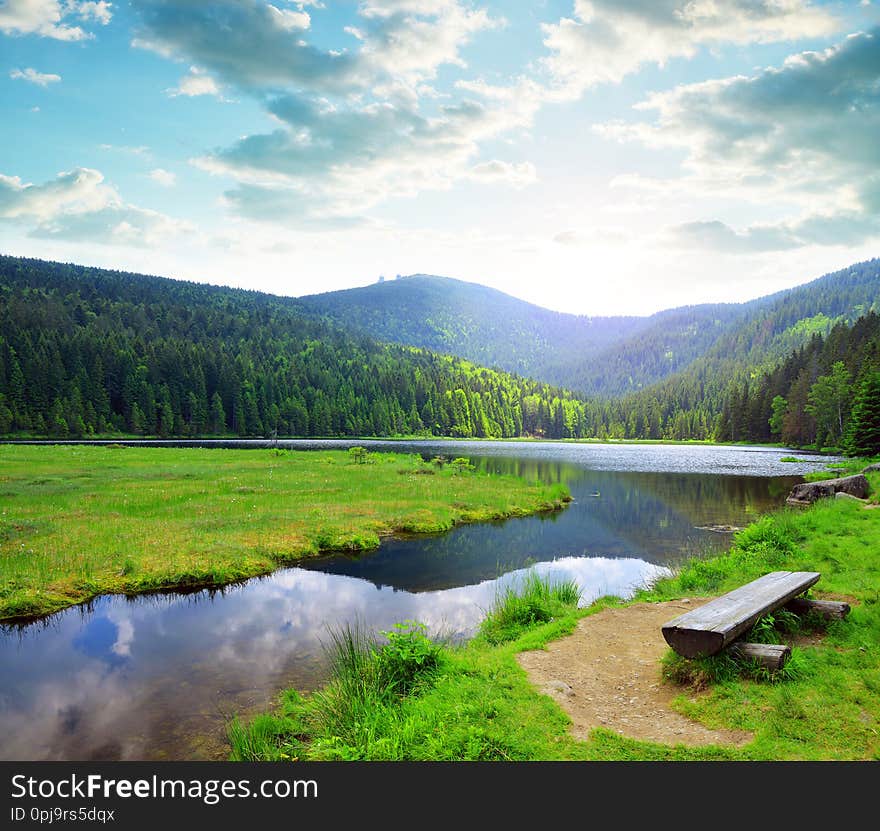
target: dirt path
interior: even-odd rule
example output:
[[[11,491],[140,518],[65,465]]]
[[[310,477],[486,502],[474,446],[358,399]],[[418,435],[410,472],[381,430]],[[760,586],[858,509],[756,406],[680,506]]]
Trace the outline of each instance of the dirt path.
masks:
[[[660,673],[660,659],[667,647],[661,633],[661,624],[704,602],[696,598],[607,609],[580,620],[575,632],[548,644],[546,650],[520,653],[517,658],[536,687],[556,700],[573,721],[572,736],[586,740],[592,728],[603,727],[628,737],[671,745],[744,744],[753,738],[750,733],[730,730],[712,730],[673,711],[669,704],[682,690],[662,681]]]

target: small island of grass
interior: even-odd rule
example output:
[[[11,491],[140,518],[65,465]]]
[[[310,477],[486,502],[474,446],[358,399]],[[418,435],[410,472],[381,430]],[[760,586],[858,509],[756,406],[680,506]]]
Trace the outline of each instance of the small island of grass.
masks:
[[[267,573],[283,565],[326,550],[365,550],[377,547],[383,535],[445,531],[459,523],[492,520],[560,509],[570,497],[565,486],[530,483],[518,478],[474,472],[466,459],[424,461],[416,455],[336,451],[241,450],[107,446],[49,446],[3,445],[0,454],[0,620],[44,615],[108,592],[135,593],[165,588],[216,586]]]

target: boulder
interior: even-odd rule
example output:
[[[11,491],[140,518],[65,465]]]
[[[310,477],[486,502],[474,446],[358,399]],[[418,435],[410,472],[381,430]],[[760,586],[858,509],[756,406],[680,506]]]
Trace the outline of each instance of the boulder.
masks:
[[[852,476],[795,485],[786,501],[790,505],[808,505],[821,498],[833,496],[838,493],[844,493],[862,500],[868,496],[870,488],[867,478],[862,474],[857,474]]]
[[[834,494],[834,498],[838,499],[852,500],[863,503],[868,500],[859,498],[849,493],[843,491],[839,491]]]
[[[880,462],[869,465],[862,470],[862,473],[871,472],[875,472],[880,471]]]

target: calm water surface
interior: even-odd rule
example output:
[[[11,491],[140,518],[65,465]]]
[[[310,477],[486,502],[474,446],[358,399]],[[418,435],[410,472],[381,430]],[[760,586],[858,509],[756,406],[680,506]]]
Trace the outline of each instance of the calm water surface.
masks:
[[[800,454],[800,463],[778,462],[792,452],[775,448],[581,444],[542,442],[319,442],[278,442],[298,449],[365,446],[431,455],[468,456],[481,469],[567,483],[575,500],[561,513],[456,528],[450,533],[386,541],[376,552],[358,557],[327,556],[219,591],[105,597],[31,625],[0,630],[0,759],[218,759],[227,756],[223,725],[232,714],[265,710],[279,689],[290,686],[309,691],[325,680],[324,650],[328,628],[352,621],[380,631],[405,618],[424,621],[434,633],[462,639],[472,634],[500,586],[519,579],[528,568],[578,580],[587,603],[604,594],[626,595],[664,574],[684,557],[725,547],[731,538],[720,526],[743,526],[765,511],[780,505],[803,473],[824,466],[830,459]],[[207,446],[265,447],[265,442],[199,442]]]

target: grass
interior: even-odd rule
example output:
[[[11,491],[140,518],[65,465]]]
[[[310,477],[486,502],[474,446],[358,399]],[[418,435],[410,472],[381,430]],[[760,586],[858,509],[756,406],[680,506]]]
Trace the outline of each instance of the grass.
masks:
[[[232,761],[286,760],[507,760],[529,758],[524,748],[537,751],[545,720],[562,727],[565,717],[549,711],[546,702],[534,699],[523,679],[508,679],[503,657],[508,653],[493,648],[491,639],[480,636],[466,650],[430,641],[422,625],[409,620],[384,635],[384,643],[348,626],[330,634],[330,678],[325,687],[306,697],[291,689],[283,693],[276,712],[259,715],[247,725],[235,718],[228,727]],[[505,618],[505,634],[511,638],[529,631],[535,623],[525,618],[518,623],[509,618],[515,596],[540,605],[552,604],[559,615],[570,618],[580,592],[567,583],[551,583],[533,573],[518,590],[499,595],[492,611],[495,619]],[[533,712],[534,723],[514,724],[511,716],[520,716],[523,701]]]
[[[535,624],[547,622],[558,616],[568,607],[577,607],[582,593],[575,580],[551,582],[530,570],[520,586],[506,586],[497,594],[493,606],[481,624],[480,633],[489,643],[498,644],[515,639],[527,628]]]
[[[498,519],[560,509],[570,497],[565,486],[547,486],[511,477],[475,473],[462,465],[427,465],[417,456],[381,453],[354,460],[344,451],[227,450],[221,449],[1,445],[0,450],[0,620],[43,615],[107,592],[135,593],[163,588],[219,585],[270,572],[280,566],[326,550],[360,551],[377,547],[383,535],[445,531],[459,523]]]
[[[879,760],[880,752],[880,511],[852,501],[827,499],[805,509],[785,509],[765,517],[737,534],[729,551],[717,557],[691,560],[677,573],[636,594],[632,601],[648,602],[723,593],[771,570],[815,570],[823,574],[812,595],[847,600],[853,608],[847,619],[821,625],[779,613],[759,625],[750,638],[793,643],[792,657],[783,671],[773,676],[725,655],[702,662],[684,662],[669,652],[658,669],[658,680],[681,691],[672,704],[679,712],[710,727],[750,731],[755,739],[744,746],[669,746],[630,739],[605,729],[594,730],[586,742],[569,736],[569,719],[551,698],[536,691],[516,661],[517,652],[539,648],[573,630],[580,618],[624,601],[605,597],[585,610],[560,602],[548,620],[543,609],[552,601],[553,587],[533,576],[516,592],[500,593],[480,634],[465,646],[443,647],[428,679],[404,696],[390,697],[345,725],[321,715],[321,693],[303,696],[293,690],[282,693],[277,709],[246,724],[237,720],[229,727],[233,759],[540,760],[738,761],[777,760]],[[880,473],[868,474],[876,492]]]

